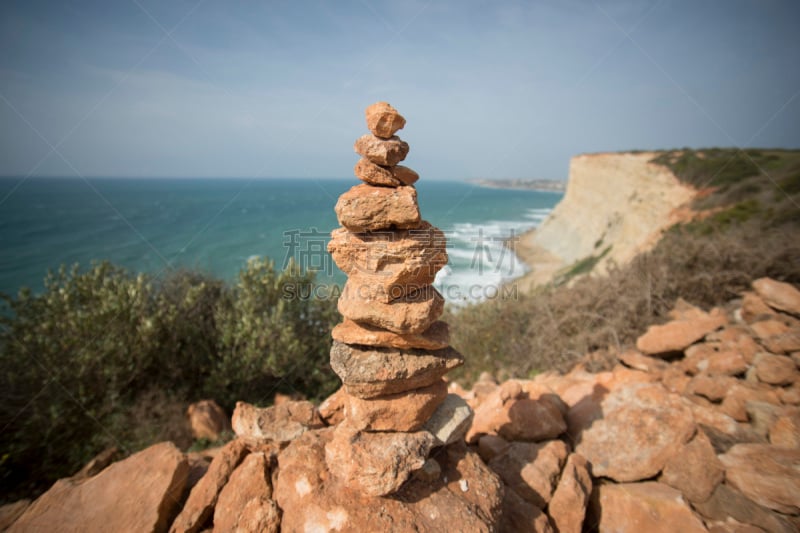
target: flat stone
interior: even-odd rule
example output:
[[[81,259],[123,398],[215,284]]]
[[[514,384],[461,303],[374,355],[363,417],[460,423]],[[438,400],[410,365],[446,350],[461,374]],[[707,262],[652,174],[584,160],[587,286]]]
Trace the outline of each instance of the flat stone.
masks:
[[[581,435],[576,451],[584,456],[592,465],[592,475],[609,477],[620,482],[634,481],[650,478],[659,473],[669,459],[674,456],[695,432],[695,424],[692,412],[677,395],[668,392],[663,386],[656,384],[632,384],[612,392],[601,403],[603,417],[594,421]]]
[[[759,381],[772,385],[789,385],[795,382],[800,376],[797,367],[794,362],[790,357],[765,353],[759,353],[754,360],[754,364],[757,377]]]
[[[255,452],[248,455],[234,471],[220,493],[214,512],[214,531],[241,531],[278,532],[280,524],[280,514],[276,504],[271,500],[272,492],[270,477],[270,460],[262,453]]]
[[[333,231],[327,248],[338,267],[349,277],[348,282],[351,287],[364,287],[364,293],[385,303],[404,296],[410,292],[424,288],[433,283],[437,272],[447,264],[446,239],[442,231],[425,221],[421,221],[418,228],[404,230],[380,231],[353,233],[342,227]]]
[[[339,222],[344,227],[353,232],[376,231],[380,230],[417,228],[421,221],[416,190],[409,186],[402,186],[394,188],[382,187],[377,187],[365,184],[361,184],[353,187],[340,196],[334,208]]]
[[[211,462],[205,474],[192,489],[186,502],[170,528],[170,533],[195,533],[201,531],[210,525],[216,503],[220,492],[227,482],[231,474],[247,454],[248,449],[244,441],[239,439],[234,439],[222,447]]]
[[[441,321],[436,321],[427,329],[421,333],[399,334],[370,325],[356,322],[345,318],[344,321],[333,328],[331,334],[333,339],[342,343],[402,349],[417,349],[436,350],[443,349],[449,346],[450,339],[448,323]]]
[[[743,294],[741,309],[741,315],[743,320],[748,324],[754,322],[759,319],[775,314],[775,311],[764,302],[756,293],[748,291]]]
[[[409,334],[422,333],[432,326],[442,314],[444,309],[444,300],[441,294],[433,287],[429,286],[403,297],[384,303],[380,297],[373,299],[374,294],[369,286],[363,285],[354,285],[348,279],[338,300],[338,310],[344,317],[357,322],[367,324],[401,334]]]
[[[592,481],[588,469],[587,460],[580,455],[572,453],[568,458],[552,498],[548,505],[548,513],[558,533],[581,533],[587,507],[592,490]]]
[[[751,401],[764,402],[776,405],[781,404],[778,394],[771,387],[754,385],[739,381],[729,389],[719,409],[720,412],[730,417],[739,422],[748,422],[749,418],[746,407],[747,403]]]
[[[788,354],[795,351],[800,350],[800,328],[797,327],[793,328],[787,325],[784,321],[774,319],[755,322],[749,326],[758,337],[760,343],[773,353],[778,354],[784,353]]]
[[[365,115],[368,128],[374,135],[383,138],[390,138],[399,130],[403,128],[406,122],[403,116],[398,113],[396,109],[386,102],[377,102],[366,108]]]
[[[791,284],[777,281],[770,278],[761,278],[752,282],[753,288],[767,305],[775,309],[800,316],[800,291]]]
[[[404,185],[412,185],[419,179],[419,175],[412,169],[401,165],[397,165],[390,167],[378,165],[366,158],[361,158],[354,167],[354,175],[369,185],[396,187]]]
[[[259,408],[244,402],[237,402],[232,418],[232,425],[234,433],[240,438],[249,443],[263,443],[269,441],[280,443],[289,442],[310,429],[322,427],[324,424],[312,403],[307,401],[290,401],[279,405],[265,408]]]
[[[783,513],[796,514],[800,512],[800,450],[792,450],[765,444],[737,444],[726,453],[718,457],[726,469],[726,482],[757,503]]]
[[[796,412],[780,416],[770,425],[768,432],[769,442],[773,445],[780,447],[792,449],[800,449],[800,413]]]
[[[772,533],[796,533],[797,529],[787,519],[776,513],[755,503],[740,492],[725,484],[719,484],[713,494],[706,502],[694,502],[695,509],[705,517],[715,520],[726,520],[729,516],[740,522],[753,525]]]
[[[608,484],[600,485],[593,496],[593,506],[599,519],[597,526],[600,531],[612,531],[618,533],[672,533],[678,531],[685,533],[703,533],[707,531],[702,521],[694,514],[689,506],[684,500],[680,492],[664,484],[655,482]]]
[[[392,394],[372,397],[368,399],[364,399],[351,395],[347,396],[345,416],[349,424],[362,430],[379,431],[392,431],[413,432],[421,429],[431,416],[447,397],[447,383],[440,380],[428,386]]]
[[[356,140],[354,147],[355,151],[360,155],[368,159],[375,164],[385,166],[392,166],[396,165],[406,157],[409,151],[409,145],[398,137],[394,136],[384,139],[375,136],[371,134],[367,134]]]
[[[166,531],[179,503],[187,481],[189,467],[186,457],[170,442],[163,442],[150,447],[108,467],[98,474],[83,481],[59,480],[46,492],[34,501],[7,531],[13,532],[45,531],[50,532],[101,531]]]
[[[389,348],[352,346],[334,341],[331,350],[331,367],[342,380],[349,394],[363,398],[371,398],[377,396],[402,392],[431,385],[440,380],[445,373],[463,364],[463,356],[451,348],[433,351],[423,350],[402,350]]]
[[[455,394],[448,394],[443,402],[442,402],[424,425],[423,429],[433,435],[436,439],[437,445],[448,445],[463,439],[471,423],[474,413],[467,403],[462,398]]]
[[[711,355],[706,359],[697,363],[697,369],[701,372],[714,376],[734,376],[743,374],[748,368],[749,365],[742,355],[731,350],[725,350]]]
[[[710,315],[705,318],[672,321],[662,325],[654,325],[649,327],[646,333],[638,338],[636,344],[637,349],[648,355],[668,354],[683,351],[695,342],[700,340],[710,333],[726,324],[727,320],[724,315]]]
[[[687,393],[700,395],[714,402],[722,401],[729,389],[737,383],[736,378],[727,376],[712,376],[702,373],[693,377],[690,382],[687,389]]]

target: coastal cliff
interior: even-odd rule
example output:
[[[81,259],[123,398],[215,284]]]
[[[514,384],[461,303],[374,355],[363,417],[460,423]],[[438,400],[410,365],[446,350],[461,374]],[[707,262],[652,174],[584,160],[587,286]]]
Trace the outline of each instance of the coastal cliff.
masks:
[[[676,176],[664,166],[651,162],[658,154],[653,152],[637,153],[607,153],[578,155],[571,160],[569,175],[565,196],[539,228],[523,236],[515,250],[533,270],[520,280],[523,286],[533,286],[547,283],[568,272],[578,274],[591,271],[603,274],[610,264],[625,264],[639,253],[653,247],[664,230],[688,215],[687,205],[696,195],[696,190],[680,182]]]

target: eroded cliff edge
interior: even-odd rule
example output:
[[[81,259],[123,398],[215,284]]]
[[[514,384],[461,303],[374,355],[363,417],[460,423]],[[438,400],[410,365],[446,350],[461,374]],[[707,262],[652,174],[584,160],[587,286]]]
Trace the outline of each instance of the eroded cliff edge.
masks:
[[[566,195],[538,229],[522,236],[514,251],[532,268],[530,272],[518,280],[520,287],[527,288],[548,283],[568,274],[580,274],[590,271],[603,274],[612,263],[625,264],[639,253],[653,247],[668,227],[690,216],[689,204],[698,191],[683,183],[667,168],[651,161],[659,154],[655,152],[613,153],[585,154],[571,158]]]

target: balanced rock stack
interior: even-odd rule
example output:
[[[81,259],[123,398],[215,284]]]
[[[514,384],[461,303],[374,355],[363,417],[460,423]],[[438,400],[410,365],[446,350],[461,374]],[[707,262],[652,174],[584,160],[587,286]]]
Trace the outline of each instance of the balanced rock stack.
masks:
[[[446,241],[442,231],[421,219],[414,183],[420,178],[416,172],[398,164],[408,153],[409,145],[394,134],[405,125],[405,120],[390,104],[379,102],[366,108],[366,120],[371,133],[357,139],[354,150],[362,156],[355,167],[355,175],[364,182],[341,195],[334,209],[342,227],[333,231],[328,250],[339,267],[348,277],[337,305],[345,320],[334,328],[330,363],[345,385],[338,394],[345,415],[326,451],[327,467],[342,481],[368,495],[379,496],[395,492],[414,470],[436,469],[427,458],[431,448],[448,443],[464,434],[472,413],[456,395],[448,396],[444,373],[464,363],[461,355],[449,346],[448,324],[438,320],[445,304],[441,294],[432,286],[436,273],[447,263]]]

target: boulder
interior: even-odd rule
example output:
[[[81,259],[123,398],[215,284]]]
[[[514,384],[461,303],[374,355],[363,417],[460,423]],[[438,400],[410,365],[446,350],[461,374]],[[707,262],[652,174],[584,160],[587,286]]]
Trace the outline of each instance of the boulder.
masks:
[[[396,492],[409,477],[412,472],[423,466],[435,441],[432,435],[423,431],[412,433],[388,432],[367,433],[352,426],[346,421],[337,426],[332,439],[325,448],[325,456],[328,469],[343,483],[357,492],[367,496],[383,496]]]
[[[604,484],[596,488],[592,500],[593,513],[597,518],[597,526],[600,531],[612,531],[616,533],[672,533],[678,531],[685,533],[703,533],[707,531],[702,521],[694,514],[689,506],[684,500],[680,492],[664,484],[655,482],[638,483]]]
[[[573,453],[568,457],[559,482],[548,506],[548,512],[556,533],[581,533],[586,510],[592,490],[592,481],[588,469],[587,460],[580,455]]]
[[[371,134],[366,134],[355,141],[354,150],[360,155],[366,158],[377,165],[388,166],[392,166],[396,165],[406,157],[409,151],[409,145],[396,136],[383,139]]]
[[[512,442],[506,453],[494,457],[489,463],[489,467],[498,474],[507,486],[527,501],[543,509],[550,501],[559,479],[560,474],[569,453],[567,447],[562,441],[555,440],[542,443]]]
[[[338,300],[338,310],[345,318],[401,334],[414,334],[423,333],[433,325],[444,312],[444,300],[440,293],[432,286],[428,286],[387,303],[381,302],[381,295],[376,293],[367,285],[354,285],[348,279]]]
[[[254,452],[247,456],[231,475],[228,482],[221,491],[214,512],[214,531],[226,532],[230,531],[277,532],[280,528],[280,514],[275,502],[271,500],[272,492],[270,477],[270,459],[263,453]]]
[[[787,449],[765,444],[738,444],[718,457],[726,469],[726,482],[757,503],[780,512],[792,514],[800,514],[800,449]]]
[[[724,315],[718,314],[690,320],[674,320],[662,325],[654,325],[649,327],[646,333],[638,338],[636,344],[637,349],[648,355],[660,355],[681,352],[710,333],[726,324],[727,320]]]
[[[350,424],[362,430],[377,431],[394,431],[411,432],[420,430],[426,422],[447,397],[447,382],[439,380],[428,386],[396,393],[363,399],[356,396],[347,395],[345,417]]]
[[[454,445],[439,449],[436,458],[442,473],[433,481],[411,478],[390,498],[368,496],[360,493],[351,485],[342,483],[328,471],[325,459],[325,446],[332,438],[333,428],[307,432],[288,446],[278,458],[280,466],[274,488],[274,496],[283,512],[281,530],[286,532],[309,531],[401,531],[439,532],[445,530],[479,532],[498,531],[503,490],[498,479],[477,457],[462,446]]]
[[[659,481],[681,491],[686,498],[692,502],[702,502],[708,500],[718,484],[723,481],[725,471],[723,466],[716,456],[713,446],[704,432],[698,431],[696,436],[689,442],[681,447],[677,454],[670,458],[666,463]]]
[[[381,166],[374,163],[366,158],[361,158],[354,167],[354,175],[369,185],[396,187],[404,185],[408,186],[413,184],[419,179],[419,175],[413,170],[405,166],[399,165],[391,167]]]
[[[791,284],[777,281],[770,278],[761,278],[752,282],[752,287],[766,304],[775,309],[795,315],[800,317],[800,291]]]
[[[400,334],[389,331],[367,324],[358,323],[345,318],[343,322],[334,327],[331,334],[333,339],[342,343],[403,349],[415,349],[436,350],[443,349],[449,346],[450,339],[448,323],[441,321],[436,321],[427,329],[421,333]]]
[[[238,437],[251,444],[268,442],[285,443],[294,439],[309,429],[322,427],[324,424],[313,404],[307,401],[290,401],[279,405],[265,408],[259,408],[244,402],[237,402],[232,418],[232,424],[233,430]]]
[[[447,263],[446,240],[442,231],[423,220],[417,228],[405,230],[360,232],[355,234],[342,227],[333,231],[327,248],[338,267],[348,276],[348,283],[353,287],[359,287],[359,293],[386,303],[432,284],[437,272]]]
[[[178,516],[173,522],[170,529],[170,533],[195,533],[203,530],[209,526],[219,494],[228,481],[230,476],[248,452],[247,446],[243,440],[236,439],[226,444],[214,458],[205,474],[192,489],[187,500]]]
[[[431,385],[440,380],[446,372],[463,364],[463,356],[451,348],[433,351],[423,350],[402,350],[389,348],[353,346],[334,341],[331,350],[331,367],[342,380],[349,394],[363,398],[369,398],[402,392]]]
[[[376,136],[382,138],[391,138],[396,132],[404,127],[406,120],[391,105],[386,102],[378,102],[367,107],[365,113],[367,125],[370,131]]]
[[[10,528],[10,532],[42,531],[55,532],[96,531],[166,531],[178,507],[186,484],[189,468],[186,458],[171,442],[164,442],[150,447],[110,466],[95,476],[80,482],[60,479],[46,492],[32,503]]]
[[[669,459],[674,456],[695,432],[695,424],[692,412],[677,395],[670,393],[660,384],[633,384],[614,391],[605,398],[601,405],[603,417],[594,421],[580,436],[576,450],[592,464],[592,475],[609,477],[620,482],[634,481],[650,478],[659,473]]]
[[[344,227],[353,232],[359,232],[392,229],[406,229],[418,227],[421,221],[417,200],[416,190],[408,185],[394,188],[370,186],[364,183],[353,187],[340,196],[334,208],[339,222]]]
[[[190,405],[187,410],[187,415],[190,425],[192,433],[195,439],[206,439],[210,441],[215,441],[219,440],[221,433],[231,429],[229,418],[222,408],[213,400],[201,400]]]

